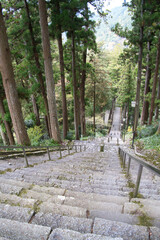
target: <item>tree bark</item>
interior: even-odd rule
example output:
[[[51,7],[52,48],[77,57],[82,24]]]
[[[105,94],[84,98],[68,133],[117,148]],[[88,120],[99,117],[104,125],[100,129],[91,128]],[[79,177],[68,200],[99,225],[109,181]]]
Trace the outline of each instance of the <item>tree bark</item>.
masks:
[[[10,146],[11,145],[15,145],[14,137],[13,136],[10,123],[5,120],[5,109],[3,104],[3,100],[4,99],[0,98],[0,113],[2,117],[3,122],[5,126],[6,131],[8,138]]]
[[[94,78],[93,87],[93,129],[94,135],[95,137],[96,126],[96,122],[95,118],[96,112],[96,83]]]
[[[40,126],[39,110],[38,106],[36,102],[36,100],[34,94],[32,94],[31,97],[33,107],[33,111],[35,115],[36,119],[36,125],[39,126]]]
[[[65,139],[67,135],[68,127],[68,117],[67,106],[66,95],[65,84],[65,80],[64,63],[63,50],[62,37],[62,33],[61,26],[59,23],[57,27],[58,34],[57,38],[59,51],[59,58],[60,66],[61,80],[61,84],[62,100],[62,106],[63,122],[63,138]],[[60,14],[60,8],[59,3],[57,0],[56,3],[57,12]]]
[[[155,119],[158,120],[159,114],[160,102],[159,104],[160,98],[160,78],[159,76],[158,87],[157,96],[158,104],[157,102],[156,110]]]
[[[146,98],[147,95],[150,91],[149,82],[150,84],[151,74],[150,59],[151,43],[152,42],[148,42],[148,47],[147,62],[146,76],[145,83],[144,95],[143,104],[142,114],[141,119],[141,123],[142,125],[146,124],[148,120],[149,110],[149,102]]]
[[[152,122],[153,115],[154,109],[155,99],[156,93],[156,89],[158,78],[159,67],[160,61],[160,38],[159,36],[157,50],[156,63],[155,72],[153,82],[152,92],[151,103],[149,117],[149,126]]]
[[[55,88],[53,76],[52,62],[50,46],[50,42],[49,35],[47,17],[47,12],[45,0],[38,0],[39,4],[40,23],[41,29],[42,40],[43,52],[44,62],[46,79],[47,93],[48,105],[49,109],[49,113],[51,128],[52,138],[56,141],[61,142],[61,140],[59,128],[57,115],[57,111],[55,95]]]
[[[74,103],[74,120],[75,130],[75,134],[76,140],[79,140],[79,120],[78,103],[77,88],[77,84],[76,71],[76,67],[75,50],[75,44],[74,33],[72,30],[71,34],[72,44],[72,73],[73,83],[73,87]]]
[[[138,66],[137,82],[136,99],[136,103],[134,117],[134,125],[133,130],[136,136],[137,127],[138,125],[139,113],[140,97],[141,81],[142,65],[143,49],[143,29],[144,31],[143,23],[140,23],[142,24],[140,28],[140,36],[139,49]],[[143,1],[145,0],[141,0],[141,21],[143,22]]]
[[[11,117],[13,125],[13,127],[15,131],[18,144],[26,145],[30,145],[30,141],[27,134],[22,113],[20,102],[18,98],[18,94],[16,89],[16,85],[14,77],[13,67],[12,66],[11,55],[9,47],[8,40],[6,32],[5,25],[2,14],[2,7],[0,2],[0,71],[2,75],[3,84],[5,91],[6,96]]]
[[[160,134],[160,122],[159,124],[159,128],[158,126],[157,134]]]
[[[86,65],[87,53],[87,49],[84,43],[84,48],[85,48],[83,52],[83,67],[81,80],[80,89],[80,101],[81,99],[80,106],[80,111],[81,115],[80,113],[81,121],[81,134],[84,136],[86,133],[86,129],[85,114],[85,89],[86,73]]]
[[[83,63],[82,61],[83,67],[81,80],[80,89],[80,96],[81,102],[80,107],[81,125],[81,134],[84,135],[86,134],[86,130],[85,113],[85,90],[86,74],[86,69],[87,53],[87,41],[88,40],[84,39],[83,48],[84,46],[83,55],[83,59],[82,57]],[[88,26],[89,17],[88,14],[88,7],[87,2],[86,0],[85,7],[85,14],[86,22],[85,31],[87,32],[89,27]]]
[[[47,99],[46,92],[44,84],[43,77],[41,69],[41,67],[39,59],[39,55],[37,49],[37,45],[35,39],[31,21],[29,8],[28,4],[26,0],[24,0],[25,6],[26,11],[28,19],[28,27],[30,34],[33,50],[34,59],[36,64],[37,70],[38,68],[37,78],[40,84],[42,94],[44,101],[44,103],[46,111],[47,117],[45,117],[47,120],[47,128],[49,136],[51,137],[51,129],[49,115],[49,111]]]
[[[2,139],[4,145],[9,145],[9,140],[5,132],[4,133],[0,124],[0,132]]]

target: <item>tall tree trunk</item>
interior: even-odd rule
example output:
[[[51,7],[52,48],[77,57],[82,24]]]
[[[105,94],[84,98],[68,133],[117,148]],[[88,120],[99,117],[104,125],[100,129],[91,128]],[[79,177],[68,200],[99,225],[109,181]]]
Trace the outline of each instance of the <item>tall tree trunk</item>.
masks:
[[[50,43],[48,27],[47,16],[47,12],[45,0],[38,0],[39,4],[40,24],[41,28],[42,42],[43,50],[44,62],[46,79],[47,93],[48,104],[49,110],[49,114],[51,127],[52,137],[55,141],[61,142],[61,140],[58,122],[57,111],[55,95],[55,88],[53,76],[52,61],[51,54]]]
[[[86,134],[86,130],[85,113],[85,90],[86,74],[86,69],[87,53],[87,41],[88,40],[84,39],[83,46],[84,46],[83,55],[83,64],[82,62],[83,66],[82,75],[81,79],[80,90],[80,96],[81,102],[80,107],[81,125],[81,131],[82,135],[84,135]],[[87,2],[86,0],[85,7],[85,17],[86,21],[85,30],[87,32],[89,27],[88,26],[89,17],[88,14],[88,7]]]
[[[159,124],[159,128],[158,126],[157,134],[160,134],[160,122]]]
[[[36,119],[36,125],[39,126],[40,126],[39,110],[38,106],[36,102],[36,100],[34,94],[32,94],[31,97],[33,107],[33,111],[35,115]]]
[[[5,91],[6,96],[11,117],[12,119],[13,127],[15,131],[18,144],[26,145],[30,145],[30,141],[27,134],[22,113],[20,102],[18,98],[18,94],[16,88],[16,84],[15,82],[13,69],[11,59],[11,55],[8,42],[5,26],[2,14],[2,7],[0,2],[0,71],[2,75],[3,84]]]
[[[61,81],[62,100],[62,106],[63,122],[63,138],[65,139],[67,135],[68,127],[68,117],[67,106],[66,95],[65,84],[65,80],[64,63],[63,50],[62,37],[62,33],[61,26],[59,23],[57,27],[58,34],[57,38],[59,51],[59,59],[60,65]],[[56,1],[56,9],[59,14],[60,14],[60,6],[58,1]]]
[[[15,145],[15,143],[13,135],[11,128],[11,126],[9,122],[5,120],[5,109],[3,104],[3,100],[4,99],[0,98],[0,113],[2,117],[3,122],[5,126],[6,132],[9,140],[9,144],[11,145]]]
[[[157,96],[158,104],[157,102],[156,110],[155,119],[158,120],[159,115],[160,101],[159,103],[160,99],[160,78],[159,76],[158,87]]]
[[[160,38],[159,36],[157,50],[156,63],[155,72],[153,82],[152,92],[151,103],[149,117],[149,126],[152,122],[153,114],[154,110],[154,106],[156,93],[156,89],[158,78],[159,67],[160,61]]]
[[[126,116],[127,118],[126,121],[127,119],[126,124],[126,129],[128,129],[129,123],[129,111],[130,101],[128,99],[127,106],[127,113]]]
[[[85,48],[83,52],[83,67],[81,80],[80,89],[80,109],[81,125],[81,134],[84,136],[86,133],[86,129],[85,114],[85,89],[86,73],[86,65],[87,53],[87,49],[84,43],[84,48]]]
[[[0,134],[2,138],[3,144],[5,145],[9,145],[9,140],[5,132],[4,133],[0,124]]]
[[[149,82],[150,84],[151,74],[150,59],[151,43],[152,42],[148,42],[148,47],[147,62],[146,76],[145,83],[144,95],[143,104],[142,114],[141,119],[141,123],[142,125],[147,123],[148,119],[149,109],[149,102],[146,98],[147,95],[150,91]]]
[[[78,93],[77,84],[76,71],[76,67],[75,50],[75,44],[74,33],[72,30],[71,34],[72,42],[72,70],[73,86],[74,102],[74,120],[75,130],[75,134],[76,140],[79,140],[79,115],[78,108],[79,110],[78,105],[78,96],[77,91]]]
[[[61,83],[62,99],[62,106],[63,122],[63,138],[65,139],[67,135],[68,127],[68,119],[67,104],[66,97],[65,82],[64,65],[63,52],[62,37],[60,33],[58,37],[59,54],[60,63],[61,79]]]
[[[95,137],[96,126],[96,122],[95,118],[96,112],[96,83],[94,78],[93,87],[93,129],[94,135]]]
[[[136,99],[136,103],[134,117],[134,125],[133,130],[136,136],[137,127],[138,125],[139,113],[140,97],[141,81],[142,65],[143,49],[143,29],[144,31],[143,22],[143,13],[144,9],[143,8],[144,0],[141,0],[141,20],[140,35],[139,52],[138,63],[138,67],[137,82]]]
[[[39,55],[37,49],[37,44],[35,40],[32,24],[31,18],[30,15],[29,7],[27,1],[28,0],[24,0],[25,6],[26,11],[28,19],[28,27],[30,34],[32,45],[34,58],[36,65],[36,66],[38,70],[37,77],[38,81],[40,84],[42,94],[44,101],[44,103],[46,111],[47,117],[45,117],[47,120],[47,128],[49,136],[51,137],[51,129],[49,115],[49,111],[47,99],[46,92],[44,84],[43,77],[41,69],[41,67],[39,59]]]

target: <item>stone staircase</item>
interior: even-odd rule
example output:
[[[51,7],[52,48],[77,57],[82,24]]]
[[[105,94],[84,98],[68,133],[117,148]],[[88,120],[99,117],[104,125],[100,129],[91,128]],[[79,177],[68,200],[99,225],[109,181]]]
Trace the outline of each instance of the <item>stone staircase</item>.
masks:
[[[160,239],[160,179],[152,174],[144,171],[144,178],[139,192],[145,193],[145,198],[130,199],[130,194],[133,190],[131,185],[126,177],[125,172],[121,167],[120,160],[118,156],[118,146],[110,144],[105,145],[104,152],[98,152],[99,142],[94,141],[89,143],[86,142],[87,151],[72,154],[60,159],[57,152],[52,154],[52,161],[47,161],[47,154],[39,159],[33,156],[29,158],[30,167],[26,168],[22,166],[21,159],[15,160],[8,160],[0,162],[0,170],[3,166],[3,174],[0,174],[0,239],[30,240],[34,239],[39,240],[70,240],[75,239],[92,240],[110,240],[114,239],[119,240],[150,240],[156,240]],[[136,178],[137,170],[134,164],[131,171],[133,183]],[[7,170],[9,162],[12,170]]]

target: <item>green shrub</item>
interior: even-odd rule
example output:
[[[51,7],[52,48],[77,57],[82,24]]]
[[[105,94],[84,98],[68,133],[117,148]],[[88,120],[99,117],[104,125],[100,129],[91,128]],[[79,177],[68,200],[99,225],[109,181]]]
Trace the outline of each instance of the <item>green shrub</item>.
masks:
[[[54,146],[59,145],[57,142],[52,139],[42,139],[44,140],[40,140],[40,146],[53,146],[56,145]]]
[[[138,134],[138,138],[143,138],[154,135],[156,132],[158,128],[158,125],[157,124],[146,126],[138,127],[138,132],[137,130]]]
[[[143,141],[145,149],[154,149],[160,151],[160,135],[155,134],[152,136],[148,136],[150,137],[143,138]]]
[[[66,139],[71,141],[72,140],[76,139],[75,138],[75,131],[74,130],[70,130],[67,134],[67,135]]]
[[[31,142],[31,145],[36,146],[40,144],[40,140],[43,135],[42,128],[40,126],[36,126],[32,128],[29,128],[27,131],[27,132]]]
[[[35,124],[34,120],[32,119],[26,119],[25,122],[26,127],[29,128],[33,128]]]

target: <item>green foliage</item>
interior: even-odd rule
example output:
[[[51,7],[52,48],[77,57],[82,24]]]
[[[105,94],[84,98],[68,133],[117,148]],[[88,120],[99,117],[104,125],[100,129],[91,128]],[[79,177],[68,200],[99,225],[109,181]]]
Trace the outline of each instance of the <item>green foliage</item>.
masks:
[[[156,135],[158,134],[154,134],[154,135],[143,138],[142,139],[144,146],[145,149],[154,149],[160,152],[160,134]]]
[[[27,119],[29,120],[25,120],[25,124],[27,128],[33,128],[35,124],[33,120],[34,119]]]
[[[144,126],[146,125],[142,126],[139,126],[138,129],[137,134],[138,132],[138,138],[143,138],[154,135],[156,132],[158,128],[158,125],[156,124],[152,124],[154,125]]]
[[[67,134],[67,135],[66,139],[71,141],[72,140],[76,139],[75,138],[75,131],[73,130],[69,130]]]
[[[22,99],[27,99],[29,96],[29,90],[28,89],[23,87],[24,86],[18,86],[17,89],[19,98]]]
[[[39,141],[40,144],[38,145],[43,146],[58,146],[59,144],[55,141],[52,139],[44,139]]]
[[[36,126],[32,128],[29,128],[27,131],[27,132],[31,142],[32,147],[33,146],[38,146],[40,144],[40,140],[43,135],[43,131],[41,127],[40,126]]]
[[[158,151],[160,151],[160,134],[157,134],[158,124],[158,122],[155,122],[154,124],[147,126],[149,125],[145,126],[139,126],[138,129],[138,141],[140,141],[140,144],[139,145],[143,144],[144,149],[154,149]]]
[[[148,215],[143,212],[142,211],[140,216],[138,216],[139,222],[138,226],[139,225],[142,226],[146,226],[151,227],[152,225],[153,218],[149,217]]]
[[[108,16],[108,24],[106,25],[104,21],[101,21],[100,25],[96,27],[98,28],[96,30],[97,41],[102,42],[104,42],[105,46],[105,48],[115,47],[116,45],[120,43],[122,47],[123,43],[123,39],[112,31],[110,30],[116,25],[117,21],[123,28],[126,28],[131,29],[131,17],[129,13],[128,12],[128,8],[126,7],[115,7],[117,8],[113,8],[111,12]],[[94,19],[98,22],[98,16],[96,15]]]

